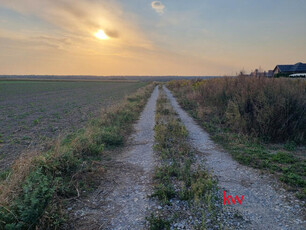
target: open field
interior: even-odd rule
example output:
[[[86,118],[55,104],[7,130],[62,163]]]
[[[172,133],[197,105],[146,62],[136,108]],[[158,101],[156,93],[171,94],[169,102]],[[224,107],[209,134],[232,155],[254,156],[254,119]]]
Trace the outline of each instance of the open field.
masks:
[[[98,76],[70,75],[72,76],[66,75],[0,75],[0,80],[37,80],[42,81],[46,80],[57,81],[131,81],[143,81],[147,82],[156,81],[169,81],[173,80],[194,79],[205,79],[219,77],[217,76]]]
[[[39,149],[45,148],[47,143],[59,134],[68,132],[80,128],[90,119],[98,116],[102,109],[114,104],[126,95],[135,91],[146,84],[138,82],[69,82],[29,81],[0,81],[0,170],[5,168],[23,151],[39,147]]]

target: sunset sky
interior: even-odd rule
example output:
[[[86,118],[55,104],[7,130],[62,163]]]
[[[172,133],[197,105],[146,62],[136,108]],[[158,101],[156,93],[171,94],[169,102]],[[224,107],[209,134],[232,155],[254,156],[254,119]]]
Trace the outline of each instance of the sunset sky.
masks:
[[[242,69],[249,71],[260,66],[265,70],[271,69],[277,64],[292,64],[300,61],[306,63],[306,0],[166,0],[160,1],[138,0],[0,0],[0,74],[31,74],[116,75],[226,75],[234,74]]]

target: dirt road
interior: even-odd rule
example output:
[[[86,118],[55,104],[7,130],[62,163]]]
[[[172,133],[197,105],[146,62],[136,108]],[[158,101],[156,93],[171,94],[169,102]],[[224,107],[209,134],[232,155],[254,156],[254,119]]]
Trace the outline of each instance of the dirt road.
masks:
[[[75,229],[147,229],[145,217],[150,216],[150,210],[158,205],[148,197],[153,191],[152,178],[157,161],[153,151],[156,100],[158,96],[158,87],[152,94],[139,120],[134,126],[135,130],[134,134],[130,137],[128,145],[123,150],[115,159],[108,163],[107,170],[99,189],[92,194],[86,201],[82,201],[71,209],[71,219],[75,220],[73,224]],[[245,195],[241,205],[225,205],[223,210],[234,213],[236,209],[242,216],[249,229],[274,229],[291,230],[306,229],[305,220],[303,220],[301,202],[294,199],[285,190],[276,190],[275,182],[269,177],[261,174],[256,170],[239,164],[226,152],[214,144],[207,133],[195,123],[191,117],[179,106],[176,100],[168,89],[163,87],[172,105],[189,132],[190,142],[206,160],[204,164],[218,180],[220,191],[226,191],[227,195],[240,196]]]

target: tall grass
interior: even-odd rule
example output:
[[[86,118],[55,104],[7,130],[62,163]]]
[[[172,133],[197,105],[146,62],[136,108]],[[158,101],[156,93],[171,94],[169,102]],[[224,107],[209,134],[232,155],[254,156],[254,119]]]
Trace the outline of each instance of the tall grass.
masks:
[[[0,229],[57,229],[65,220],[65,216],[62,211],[62,201],[69,198],[80,196],[80,192],[92,186],[91,181],[95,174],[99,174],[104,168],[95,166],[95,162],[103,157],[104,148],[113,148],[120,145],[124,142],[124,138],[131,130],[133,122],[137,119],[153,89],[155,85],[151,84],[145,88],[140,89],[137,93],[127,98],[120,104],[112,107],[103,112],[101,117],[91,122],[87,127],[58,140],[48,152],[42,153],[32,153],[20,158],[13,166],[5,180],[0,182]]]
[[[212,121],[223,125],[233,131],[254,136],[266,141],[273,142],[281,142],[291,140],[300,143],[305,143],[306,117],[306,81],[293,79],[275,79],[248,77],[239,77],[235,78],[226,78],[206,80],[190,81],[172,81],[167,86],[172,89],[178,94],[182,96],[181,102],[185,108],[193,110],[200,119]]]

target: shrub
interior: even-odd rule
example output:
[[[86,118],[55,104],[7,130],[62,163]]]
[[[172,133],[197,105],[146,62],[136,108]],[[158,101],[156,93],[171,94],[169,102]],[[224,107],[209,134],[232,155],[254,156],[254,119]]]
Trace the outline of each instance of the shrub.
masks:
[[[180,96],[182,106],[189,110],[193,110],[201,119],[206,120],[210,119],[226,126],[231,130],[261,138],[263,140],[275,142],[280,141],[294,141],[298,143],[305,142],[306,118],[305,114],[306,102],[306,81],[299,79],[275,79],[248,77],[239,77],[235,78],[225,78],[191,81],[184,80],[171,82],[167,85],[172,89]]]
[[[170,199],[175,197],[175,191],[173,187],[169,185],[160,184],[156,186],[155,191],[151,196],[153,197],[157,197],[158,199],[166,204],[168,204]]]
[[[23,186],[23,191],[22,196],[19,197],[11,208],[10,213],[6,210],[1,210],[0,215],[0,219],[4,220],[10,223],[5,226],[6,229],[27,229],[31,226],[37,224],[41,215],[51,199],[55,190],[55,186],[52,182],[50,175],[44,174],[41,168],[39,168],[31,173],[27,178]]]
[[[219,143],[233,155],[234,159],[243,164],[251,166],[255,168],[264,169],[277,176],[280,180],[286,184],[286,188],[297,193],[298,198],[305,199],[305,189],[306,185],[305,178],[305,159],[301,157],[299,152],[303,150],[303,145],[306,144],[305,136],[306,126],[306,84],[305,80],[297,79],[286,79],[282,78],[274,79],[250,77],[239,77],[235,78],[221,78],[206,80],[191,80],[173,81],[167,84],[168,86],[178,98],[181,105],[199,121],[211,135],[212,139]],[[280,142],[281,144],[270,144]]]
[[[149,229],[152,230],[170,230],[170,225],[171,225],[170,221],[166,220],[165,220],[161,217],[160,216],[156,217],[152,214],[149,218],[147,218],[148,223],[149,221]]]

